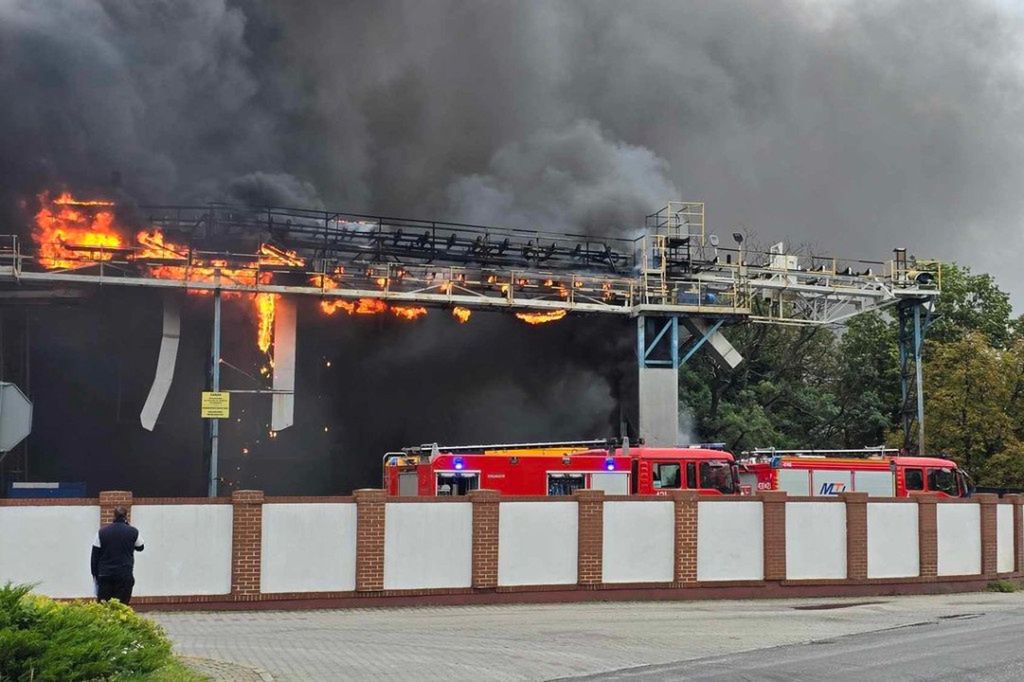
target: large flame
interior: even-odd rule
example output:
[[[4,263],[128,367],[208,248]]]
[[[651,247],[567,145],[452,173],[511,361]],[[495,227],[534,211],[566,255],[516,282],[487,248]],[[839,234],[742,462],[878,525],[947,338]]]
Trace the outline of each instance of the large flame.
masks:
[[[460,324],[465,324],[470,318],[473,312],[468,308],[457,306],[452,309],[452,314]]]
[[[113,250],[124,248],[123,238],[114,228],[113,202],[76,199],[67,191],[51,201],[46,192],[38,196],[42,208],[35,216],[36,228],[31,235],[38,247],[38,261],[45,269],[67,269],[113,259]]]
[[[532,325],[542,324],[556,321],[566,317],[567,310],[552,310],[543,312],[522,312],[514,314],[517,318]]]
[[[257,345],[261,352],[268,353],[273,339],[273,329],[276,307],[277,294],[270,294],[262,293],[255,296],[255,304],[258,322]]]

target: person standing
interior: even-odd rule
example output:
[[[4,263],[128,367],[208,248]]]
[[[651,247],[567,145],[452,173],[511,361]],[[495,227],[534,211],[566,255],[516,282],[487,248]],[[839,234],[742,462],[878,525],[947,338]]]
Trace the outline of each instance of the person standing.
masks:
[[[93,542],[91,561],[91,572],[97,587],[97,601],[103,602],[115,598],[125,604],[130,604],[134,582],[134,552],[144,550],[144,545],[138,529],[129,525],[127,520],[128,512],[125,507],[119,506],[114,509],[114,521],[99,530]]]

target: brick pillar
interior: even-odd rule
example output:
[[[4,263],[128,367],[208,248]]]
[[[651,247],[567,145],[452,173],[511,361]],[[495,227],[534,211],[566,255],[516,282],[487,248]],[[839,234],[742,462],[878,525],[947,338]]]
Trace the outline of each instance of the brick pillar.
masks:
[[[786,556],[786,509],[787,493],[783,491],[764,491],[757,494],[763,505],[764,579],[772,581],[785,580],[787,575]]]
[[[994,579],[997,573],[998,552],[997,547],[997,511],[998,495],[991,493],[979,493],[974,495],[974,499],[980,506],[981,563],[982,569],[982,576]]]
[[[675,549],[674,582],[680,585],[697,583],[697,531],[698,509],[698,493],[693,490],[675,490],[670,493],[675,506]]]
[[[262,541],[262,507],[264,500],[264,492],[256,490],[235,490],[231,496],[233,511],[232,542],[232,567],[231,594],[237,598],[252,599],[260,594]]]
[[[578,504],[578,585],[601,585],[603,578],[603,521],[604,491],[580,489],[572,493]]]
[[[867,552],[867,512],[868,492],[848,492],[840,495],[846,504],[847,565],[847,578],[853,580],[862,580],[867,579],[868,564]]]
[[[925,578],[935,578],[937,574],[937,517],[936,498],[930,495],[919,495],[915,497],[918,504],[919,520],[919,547],[920,577]]]
[[[384,554],[385,508],[386,492],[378,489],[361,489],[353,492],[357,507],[356,587],[357,592],[372,592],[384,590]]]
[[[129,491],[103,491],[99,493],[100,514],[101,512],[100,520],[101,526],[109,524],[113,521],[113,510],[118,506],[122,506],[126,507],[129,513],[129,521],[131,516],[131,509],[133,502],[133,493]]]
[[[500,493],[493,490],[474,490],[469,493],[469,499],[472,505],[472,586],[477,589],[493,589],[497,587],[498,569],[499,525]]]
[[[1004,496],[1003,500],[1012,503],[1013,512],[1014,542],[1014,572],[1020,573],[1024,572],[1024,517],[1022,517],[1022,511],[1021,504],[1024,499],[1021,495],[1014,494]]]

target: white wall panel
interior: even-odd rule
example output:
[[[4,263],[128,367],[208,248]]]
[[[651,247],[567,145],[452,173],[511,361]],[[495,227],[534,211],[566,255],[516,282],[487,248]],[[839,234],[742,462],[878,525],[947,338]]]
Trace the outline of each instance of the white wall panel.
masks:
[[[297,503],[293,504],[264,504],[262,514],[261,590],[266,593],[297,592],[349,591],[355,589],[356,505],[352,503]]]
[[[697,578],[701,581],[732,580],[763,580],[763,512],[762,503],[758,501],[731,502],[698,502]]]
[[[997,573],[1011,572],[1014,570],[1014,547],[1013,506],[1008,504],[999,504],[997,508]]]
[[[470,587],[472,578],[472,504],[467,502],[457,503],[387,503],[385,510],[384,589],[414,589]]]
[[[41,506],[37,507],[0,507],[0,585],[10,582],[31,584],[38,583],[35,591],[49,596],[62,598],[94,596],[95,592],[90,570],[91,547],[99,528],[100,510],[99,506]]]
[[[937,505],[937,572],[939,576],[950,575],[966,575],[981,574],[980,504],[969,504],[941,503]]]
[[[202,505],[134,505],[131,510],[132,524],[138,528],[145,544],[145,551],[136,554],[135,573],[136,581],[135,596],[169,596],[173,595],[226,594],[230,592],[231,580],[232,518],[232,505]]]
[[[574,502],[501,502],[499,513],[499,540],[498,583],[502,585],[572,584],[577,583],[578,537],[578,504]]]
[[[655,502],[624,501],[620,502],[605,502],[603,516],[603,582],[671,582],[674,576],[675,506],[673,502]]]
[[[845,579],[847,572],[846,541],[846,505],[839,503],[809,502],[786,502],[786,566],[788,579]]]
[[[919,512],[917,504],[888,503],[868,503],[867,508],[867,530],[868,578],[886,578],[917,577],[920,573],[919,542]]]

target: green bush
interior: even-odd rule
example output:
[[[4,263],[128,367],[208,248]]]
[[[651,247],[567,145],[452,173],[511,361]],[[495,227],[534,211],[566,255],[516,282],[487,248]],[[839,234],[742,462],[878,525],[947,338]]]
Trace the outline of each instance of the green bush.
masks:
[[[1001,579],[989,582],[986,588],[988,592],[1013,593],[1021,590],[1020,583]]]
[[[131,608],[116,601],[103,603],[85,602],[60,602],[30,593],[30,586],[8,584],[0,589],[0,680],[12,682],[102,680],[113,680],[149,673],[173,662],[170,643],[157,625],[136,615]]]

